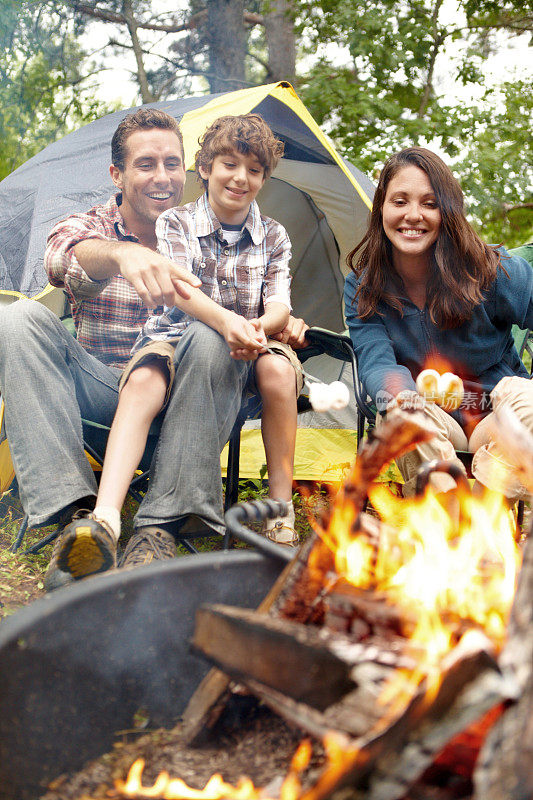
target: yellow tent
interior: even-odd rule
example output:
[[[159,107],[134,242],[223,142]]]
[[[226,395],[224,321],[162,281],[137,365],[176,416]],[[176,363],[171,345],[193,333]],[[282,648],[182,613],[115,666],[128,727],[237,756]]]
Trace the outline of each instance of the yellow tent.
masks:
[[[153,104],[178,118],[183,133],[188,173],[184,199],[186,203],[199,195],[202,190],[192,171],[199,137],[212,120],[224,114],[260,113],[285,144],[285,155],[257,199],[263,212],[285,225],[294,249],[291,263],[293,312],[311,324],[337,331],[344,330],[342,299],[346,255],[365,230],[374,187],[365,175],[341,158],[288,83],[282,82],[224,94],[174,100]],[[0,305],[25,296],[41,301],[60,315],[65,311],[64,293],[49,286],[42,266],[47,233],[56,222],[75,211],[82,211],[107,199],[114,189],[108,177],[111,138],[117,124],[130,109],[110,114],[53,143],[0,183]],[[355,403],[352,409],[331,417],[308,413],[300,417],[295,477],[304,480],[339,480],[355,453]],[[256,477],[264,460],[258,429],[244,430],[240,475]],[[339,377],[332,359],[311,360],[308,371],[331,381]],[[0,445],[0,487],[5,488],[12,473],[7,445]]]

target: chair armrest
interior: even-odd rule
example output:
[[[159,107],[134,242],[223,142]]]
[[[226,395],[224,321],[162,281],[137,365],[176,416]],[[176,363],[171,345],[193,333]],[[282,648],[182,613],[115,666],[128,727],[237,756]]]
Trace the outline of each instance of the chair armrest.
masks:
[[[346,335],[333,332],[329,330],[317,327],[311,327],[306,332],[305,336],[309,342],[309,346],[297,350],[296,353],[302,362],[310,358],[324,353],[334,358],[347,362],[352,360],[353,347],[350,338]]]

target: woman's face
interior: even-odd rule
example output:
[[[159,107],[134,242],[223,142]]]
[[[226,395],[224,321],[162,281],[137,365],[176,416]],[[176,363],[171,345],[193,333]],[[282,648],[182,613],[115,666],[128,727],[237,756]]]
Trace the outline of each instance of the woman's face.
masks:
[[[439,234],[441,223],[441,213],[437,205],[435,195],[428,177],[423,170],[413,165],[409,165],[399,170],[388,184],[382,210],[383,229],[392,246],[394,256],[417,257],[428,255]]]

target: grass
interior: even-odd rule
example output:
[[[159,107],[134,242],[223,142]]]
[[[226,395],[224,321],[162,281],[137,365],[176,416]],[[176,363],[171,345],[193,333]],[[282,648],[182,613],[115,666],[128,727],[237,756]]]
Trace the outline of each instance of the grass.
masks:
[[[11,553],[10,549],[17,535],[24,513],[15,489],[11,490],[0,499],[0,620],[12,614],[21,607],[44,595],[43,578],[51,555],[52,544],[48,545],[35,555],[22,552],[56,529],[55,525],[44,528],[27,530],[22,545],[17,553]],[[309,485],[304,487],[301,492],[295,492],[293,498],[296,515],[296,528],[302,540],[308,535],[311,529],[309,517],[317,514],[328,502],[328,494],[326,489],[320,486]],[[252,481],[240,483],[239,501],[260,499],[267,496],[267,485],[262,481]],[[137,504],[128,497],[122,516],[122,528],[121,545],[124,546],[133,531],[133,519],[137,509]],[[211,537],[194,541],[196,548],[203,552],[221,549],[222,541],[220,537]],[[178,557],[186,555],[187,551],[182,547],[178,547]],[[242,543],[235,543],[236,547],[247,547]]]

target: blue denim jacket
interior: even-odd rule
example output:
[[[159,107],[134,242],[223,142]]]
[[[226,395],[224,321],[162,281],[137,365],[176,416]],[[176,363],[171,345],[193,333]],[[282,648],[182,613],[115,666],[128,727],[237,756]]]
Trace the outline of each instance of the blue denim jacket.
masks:
[[[448,368],[463,378],[465,385],[488,394],[502,377],[515,375],[529,377],[527,372],[517,353],[511,332],[512,325],[516,324],[522,329],[533,328],[533,269],[522,257],[512,257],[501,247],[502,264],[508,275],[499,267],[493,285],[485,292],[484,300],[474,308],[472,318],[457,328],[442,330],[431,321],[427,307],[421,310],[407,298],[402,298],[403,315],[383,301],[378,304],[379,312],[363,321],[358,318],[354,300],[359,281],[353,273],[346,278],[344,294],[346,320],[357,357],[360,377],[364,388],[379,410],[384,410],[392,382],[396,393],[404,389],[415,390],[415,380],[418,373],[428,365],[428,358],[442,356],[448,363]]]

